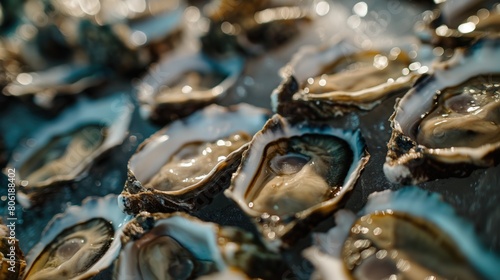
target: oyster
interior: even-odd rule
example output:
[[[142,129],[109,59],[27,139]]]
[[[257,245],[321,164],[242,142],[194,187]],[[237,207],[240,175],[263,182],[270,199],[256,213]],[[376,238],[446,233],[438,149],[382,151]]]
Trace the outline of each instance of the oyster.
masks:
[[[231,271],[235,270],[255,278],[272,279],[283,274],[285,266],[282,262],[280,255],[270,252],[249,233],[235,227],[223,227],[212,223],[204,222],[188,215],[181,213],[166,214],[142,212],[124,228],[124,233],[122,237],[123,250],[121,251],[115,275],[115,279],[196,279],[201,276],[211,274],[216,272],[237,275]]]
[[[229,48],[221,44],[234,44],[251,54],[263,54],[267,51],[282,46],[297,36],[300,32],[302,26],[309,23],[313,18],[314,14],[308,2],[301,3],[296,1],[257,0],[247,1],[221,0],[223,1],[212,1],[206,8],[208,15],[212,23],[208,32],[203,38],[208,48],[215,48],[224,49]]]
[[[237,80],[244,66],[244,58],[236,55],[219,59],[211,58],[195,49],[186,48],[177,52],[173,55],[167,57],[151,69],[149,74],[145,76],[137,86],[137,93],[141,106],[141,112],[144,117],[160,124],[164,124],[176,119],[187,116],[195,111],[221,99]]]
[[[405,184],[414,184],[439,178],[456,177],[465,177],[476,168],[489,167],[498,164],[500,157],[500,145],[499,130],[500,116],[499,112],[500,96],[500,67],[496,62],[500,57],[500,38],[483,38],[467,49],[458,50],[451,60],[437,64],[432,75],[423,76],[406,95],[397,103],[395,112],[391,117],[392,136],[388,144],[388,151],[383,171],[390,181]]]
[[[315,126],[306,124],[290,125],[281,115],[274,115],[254,137],[248,149],[244,154],[242,162],[233,178],[231,187],[225,193],[229,198],[233,199],[244,212],[253,219],[270,248],[276,249],[280,246],[292,243],[300,236],[301,230],[329,215],[338,207],[341,200],[353,187],[369,157],[359,131],[346,131],[328,126]]]
[[[26,265],[26,263],[23,252],[21,250],[19,245],[19,241],[15,237],[15,228],[16,222],[11,220],[9,226],[4,225],[0,218],[0,278],[6,280],[16,280],[20,279],[24,272]]]
[[[245,104],[241,104],[234,107],[228,108],[212,105],[184,119],[176,121],[167,127],[159,131],[141,144],[136,153],[131,157],[128,167],[128,178],[120,198],[124,208],[129,213],[137,213],[141,211],[157,212],[192,211],[199,209],[211,201],[214,196],[229,185],[231,175],[236,169],[240,162],[242,152],[246,149],[251,138],[262,126],[268,118],[267,111]]]
[[[3,90],[4,94],[20,97],[23,96],[33,96],[34,103],[40,107],[46,109],[58,109],[57,99],[62,96],[67,95],[76,95],[88,89],[95,87],[104,83],[108,75],[107,70],[100,66],[96,66],[75,64],[64,64],[52,68],[37,72],[31,72],[19,73],[14,81],[8,84]]]
[[[21,205],[28,208],[36,204],[40,204],[47,200],[47,195],[56,192],[55,186],[69,182],[79,178],[84,175],[94,161],[105,152],[115,146],[121,144],[128,133],[128,128],[133,110],[133,106],[124,94],[116,94],[97,100],[83,99],[73,106],[68,108],[54,121],[37,129],[28,141],[28,146],[20,146],[16,149],[8,166],[17,170],[16,175],[16,183],[18,187],[18,199]]]
[[[102,198],[88,198],[83,201],[82,206],[70,206],[65,212],[54,217],[43,231],[41,239],[38,244],[33,247],[27,256],[27,266],[25,280],[40,279],[87,279],[97,274],[108,267],[118,256],[121,246],[119,238],[123,226],[131,217],[123,213],[118,207],[116,195],[108,195]]]
[[[394,192],[388,190],[370,195],[366,206],[356,215],[344,209],[336,213],[336,226],[323,234],[316,234],[313,238],[315,245],[305,250],[303,254],[316,268],[316,279],[460,279],[496,279],[500,272],[500,258],[492,253],[483,246],[475,233],[472,225],[459,217],[451,206],[443,202],[438,195],[413,187],[408,187]]]
[[[331,44],[318,47],[309,46],[301,49],[286,66],[281,69],[282,83],[271,95],[273,111],[293,120],[314,119],[324,120],[339,116],[356,108],[363,110],[371,110],[392,93],[407,87],[422,73],[426,71],[425,67],[419,68],[420,63],[415,64],[404,50],[398,47],[394,47],[387,51],[379,50],[363,50],[342,39]]]
[[[164,53],[177,45],[183,29],[184,11],[187,6],[186,1],[182,0],[164,1],[153,0],[130,2],[115,0],[110,0],[82,3],[69,1],[53,0],[54,7],[63,14],[76,18],[80,18],[77,29],[80,35],[77,42],[82,46],[92,62],[99,64],[103,63],[122,73],[129,74],[135,74],[138,70],[142,70]]]
[[[417,22],[415,29],[416,31],[424,41],[428,41],[435,45],[447,48],[451,48],[467,46],[476,39],[481,37],[494,35],[498,36],[500,33],[500,5],[494,1],[465,1],[458,4],[452,1],[445,1],[438,10],[424,12],[423,21]]]

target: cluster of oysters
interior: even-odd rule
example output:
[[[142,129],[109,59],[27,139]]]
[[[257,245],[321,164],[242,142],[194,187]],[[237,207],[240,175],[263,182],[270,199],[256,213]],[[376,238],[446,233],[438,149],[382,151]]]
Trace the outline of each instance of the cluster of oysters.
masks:
[[[454,177],[465,177],[479,169],[495,167],[500,161],[500,5],[486,1],[458,5],[449,0],[422,14],[422,20],[415,26],[415,44],[364,46],[342,34],[322,45],[302,47],[281,70],[282,81],[270,95],[272,111],[244,103],[222,106],[244,72],[246,63],[285,46],[326,13],[335,13],[334,4],[326,1],[226,0],[208,2],[147,0],[143,1],[27,1],[22,4],[2,5],[2,43],[3,93],[38,109],[56,114],[50,122],[35,129],[28,147],[20,145],[12,154],[6,169],[16,169],[17,201],[26,209],[42,209],[67,184],[89,176],[89,170],[125,141],[138,104],[139,118],[164,126],[141,143],[128,162],[122,193],[86,198],[80,206],[71,206],[51,219],[38,242],[26,256],[26,265],[19,249],[16,275],[7,270],[8,236],[0,243],[1,279],[190,279],[265,279],[302,278],[285,257],[319,223],[335,216],[335,226],[325,233],[314,233],[312,246],[300,253],[315,266],[311,279],[496,279],[500,273],[500,257],[483,245],[471,223],[461,217],[436,194],[417,187],[398,187]],[[359,183],[359,178],[372,159],[362,130],[353,125],[340,125],[346,117],[370,112],[396,96],[385,162],[378,167],[397,190],[372,193],[358,214],[342,209]],[[194,216],[213,204],[220,195],[230,199],[250,221],[252,231],[201,220]],[[134,98],[119,90],[101,95],[103,83],[140,76],[134,83]],[[67,57],[52,60],[46,50],[58,52],[58,48],[71,50]]]

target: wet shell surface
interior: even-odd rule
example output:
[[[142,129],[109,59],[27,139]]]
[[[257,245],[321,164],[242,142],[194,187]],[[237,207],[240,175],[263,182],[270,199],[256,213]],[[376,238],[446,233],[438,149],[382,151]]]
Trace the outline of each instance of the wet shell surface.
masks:
[[[163,214],[159,213],[153,214],[142,212],[124,228],[124,234],[122,238],[123,246],[115,272],[115,279],[197,279],[204,275],[209,275],[214,273],[234,276],[270,279],[282,275],[285,267],[279,255],[268,251],[253,235],[235,227],[223,227],[213,223],[204,222],[186,214],[181,213]]]
[[[225,192],[226,196],[234,200],[243,211],[250,217],[257,226],[268,246],[273,249],[295,242],[306,230],[338,208],[342,198],[352,189],[369,158],[364,142],[359,131],[348,131],[325,125],[317,126],[306,124],[290,125],[287,120],[279,115],[274,115],[254,137],[248,149],[244,154],[242,162],[232,180],[231,188]]]
[[[500,272],[500,258],[486,249],[476,234],[472,225],[458,216],[453,208],[441,200],[439,195],[413,187],[407,187],[397,191],[384,191],[370,195],[367,205],[356,215],[344,209],[336,213],[336,226],[326,233],[316,234],[313,238],[315,245],[305,250],[303,255],[315,265],[315,279],[408,279],[496,279]]]
[[[318,47],[314,46],[308,46],[301,49],[286,66],[281,69],[282,83],[271,95],[273,111],[292,119],[301,119],[324,120],[340,116],[355,109],[366,110],[371,110],[391,94],[398,90],[410,87],[411,83],[417,79],[420,69],[416,67],[409,67],[413,62],[405,51],[398,47],[393,47],[386,50],[364,50],[345,40],[337,41],[331,44]]]
[[[197,110],[207,106],[221,99],[237,80],[244,66],[244,58],[237,55],[221,58],[211,58],[203,53],[196,47],[186,47],[177,51],[172,55],[166,57],[150,70],[137,86],[137,93],[141,106],[141,116],[160,124],[165,124],[179,118],[187,116]]]
[[[117,94],[94,100],[84,98],[73,106],[66,109],[51,123],[40,127],[31,135],[27,146],[20,146],[16,149],[8,166],[16,170],[16,183],[19,189],[17,199],[24,207],[28,208],[34,205],[43,203],[47,198],[46,196],[57,191],[55,187],[75,180],[83,176],[93,163],[97,159],[114,146],[121,144],[128,133],[128,128],[133,110],[133,106],[125,95]]]
[[[241,161],[241,155],[246,148],[253,135],[262,128],[268,117],[268,111],[246,104],[241,104],[233,107],[226,108],[216,105],[212,105],[191,115],[187,118],[178,120],[158,132],[143,142],[129,161],[128,170],[128,178],[120,198],[124,208],[129,213],[137,213],[141,211],[156,212],[194,211],[206,205],[221,191],[229,186],[231,176]]]
[[[82,206],[70,206],[64,213],[54,216],[42,233],[42,237],[38,244],[33,247],[27,256],[27,266],[25,280],[38,279],[88,279],[108,267],[118,256],[121,247],[120,238],[122,227],[131,217],[122,212],[118,206],[116,195],[108,195],[103,198],[88,198],[83,201]]]
[[[434,179],[452,177],[465,177],[475,169],[494,166],[500,161],[500,116],[499,112],[500,100],[500,67],[497,62],[500,58],[500,40],[496,38],[483,38],[467,49],[458,50],[452,59],[436,65],[433,74],[422,77],[406,95],[396,104],[395,112],[391,117],[392,135],[388,145],[388,151],[383,171],[390,181],[404,184],[414,184]]]

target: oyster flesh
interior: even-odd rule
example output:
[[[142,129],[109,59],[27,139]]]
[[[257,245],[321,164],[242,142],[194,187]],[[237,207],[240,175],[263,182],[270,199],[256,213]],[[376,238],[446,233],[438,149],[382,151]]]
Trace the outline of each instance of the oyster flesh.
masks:
[[[286,66],[281,69],[282,83],[271,95],[273,111],[292,119],[329,119],[339,116],[354,109],[371,110],[391,93],[409,87],[425,68],[419,68],[403,49],[397,47],[393,47],[387,50],[365,50],[357,47],[345,40],[337,41],[331,44],[318,47],[309,46],[301,49]]]
[[[108,195],[103,198],[88,198],[83,201],[82,206],[70,206],[64,213],[56,215],[49,223],[43,232],[40,242],[33,247],[27,256],[27,266],[25,280],[42,279],[88,279],[111,265],[118,256],[121,246],[119,238],[123,226],[131,217],[122,212],[118,207],[116,195]]]
[[[16,169],[16,183],[18,187],[18,200],[24,207],[29,208],[36,204],[40,204],[47,200],[47,196],[56,191],[55,186],[64,184],[77,179],[84,175],[94,161],[105,152],[115,146],[121,144],[128,133],[128,128],[133,110],[133,106],[124,94],[116,94],[97,100],[81,99],[78,103],[62,112],[54,121],[37,129],[28,141],[27,146],[19,146],[14,152],[8,166]]]
[[[414,86],[396,105],[395,112],[391,117],[392,135],[388,145],[388,151],[383,172],[390,181],[404,184],[414,184],[434,179],[452,177],[465,177],[475,169],[494,166],[499,163],[500,155],[500,85],[500,67],[497,62],[500,58],[500,38],[483,38],[467,49],[457,50],[453,58],[445,62],[436,64],[433,74],[423,77]]]
[[[300,237],[301,229],[309,226],[335,211],[345,194],[351,190],[369,158],[364,142],[359,131],[347,131],[329,126],[315,126],[307,124],[290,125],[281,115],[274,115],[254,137],[248,149],[244,154],[242,162],[233,178],[231,188],[225,192],[226,196],[234,200],[243,211],[254,221],[270,248],[276,249],[280,246],[288,245]]]
[[[278,254],[270,252],[249,233],[235,227],[224,227],[211,223],[202,221],[188,215],[181,213],[163,214],[159,213],[152,214],[142,212],[124,228],[122,239],[123,246],[115,272],[115,279],[197,279],[203,275],[226,272],[235,275],[234,270],[254,278],[270,279],[283,274],[285,266]]]
[[[245,104],[242,104],[228,108],[212,105],[191,115],[187,118],[175,121],[167,127],[159,131],[141,144],[136,153],[131,157],[128,167],[128,178],[120,198],[127,213],[138,213],[142,211],[157,212],[194,211],[210,203],[214,196],[229,185],[231,175],[240,163],[242,152],[246,149],[251,138],[263,125],[268,117],[268,111]]]
[[[324,234],[316,234],[313,238],[315,245],[305,250],[303,254],[316,268],[316,279],[463,279],[496,279],[500,272],[500,257],[493,254],[482,245],[471,224],[457,216],[453,208],[442,201],[438,195],[413,187],[409,187],[396,191],[387,191],[371,194],[366,205],[357,216],[346,209],[336,213],[336,226]]]

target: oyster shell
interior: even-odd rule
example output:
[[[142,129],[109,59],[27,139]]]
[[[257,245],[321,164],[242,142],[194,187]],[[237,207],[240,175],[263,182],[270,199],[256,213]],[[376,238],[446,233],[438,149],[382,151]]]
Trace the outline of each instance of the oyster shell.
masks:
[[[496,62],[500,57],[500,38],[483,38],[467,49],[458,50],[451,60],[435,65],[434,74],[423,77],[414,86],[396,105],[395,112],[391,117],[392,134],[388,146],[388,151],[383,171],[390,181],[406,184],[414,184],[439,178],[456,177],[465,177],[476,168],[489,167],[498,164],[500,156],[499,122],[500,124],[499,107],[499,79],[500,67]]]
[[[428,41],[434,45],[450,48],[461,47],[470,45],[475,39],[486,36],[498,36],[500,33],[500,5],[494,1],[465,1],[458,4],[452,1],[446,1],[441,5],[439,9],[432,11],[426,11],[422,21],[418,22],[415,27],[416,31],[424,41]]]
[[[313,119],[324,120],[339,116],[354,109],[371,110],[392,93],[410,86],[411,84],[426,68],[417,66],[403,49],[396,47],[386,50],[364,50],[357,47],[345,40],[341,40],[320,47],[308,46],[301,49],[286,66],[281,69],[282,82],[278,88],[274,90],[271,96],[273,111],[294,120]]]
[[[258,131],[268,118],[268,111],[245,104],[241,104],[234,107],[226,108],[216,105],[212,105],[191,115],[187,118],[175,121],[170,125],[159,131],[141,144],[137,151],[130,159],[128,167],[128,178],[120,198],[124,208],[129,213],[138,213],[142,211],[156,212],[191,211],[197,210],[209,203],[214,196],[229,185],[231,175],[239,165],[242,153],[247,147],[252,135]]]
[[[310,6],[311,2],[306,1],[302,2],[292,1],[259,0],[247,1],[221,0],[223,1],[213,1],[205,8],[211,21],[211,25],[209,30],[202,40],[207,43],[205,47],[212,49],[228,49],[222,44],[234,44],[233,48],[241,48],[246,52],[252,54],[263,54],[267,51],[280,47],[287,43],[299,34],[303,25],[310,23],[314,15]]]
[[[26,265],[25,257],[19,246],[19,241],[15,237],[15,226],[16,222],[14,222],[14,227],[3,224],[0,217],[0,278],[7,280],[15,280],[20,279],[24,272]],[[12,226],[12,220],[11,223]]]
[[[211,223],[202,221],[188,215],[181,213],[166,214],[142,212],[125,227],[122,239],[123,246],[115,273],[115,279],[193,279],[216,272],[237,275],[234,270],[254,278],[272,279],[283,274],[285,267],[279,254],[270,252],[249,233],[234,227],[224,227]]]
[[[137,93],[141,106],[142,117],[148,118],[157,123],[164,124],[176,119],[187,116],[193,112],[219,100],[224,96],[229,88],[233,86],[243,69],[244,59],[238,55],[217,59],[211,58],[196,49],[187,48],[177,52],[173,55],[167,57],[151,68],[149,74],[145,76],[137,86]]]
[[[474,231],[474,227],[457,215],[451,206],[443,202],[437,194],[424,191],[415,187],[409,187],[396,191],[387,191],[371,194],[365,207],[356,215],[344,209],[336,213],[336,226],[324,234],[316,234],[313,238],[315,245],[302,253],[316,268],[316,279],[388,279],[392,278],[403,279],[496,279],[500,272],[500,258],[492,253],[483,246]]]
[[[244,154],[242,162],[232,180],[232,186],[224,193],[230,198],[251,218],[261,232],[268,246],[274,249],[294,242],[306,228],[330,214],[339,207],[340,201],[353,187],[369,157],[359,131],[346,131],[328,126],[315,126],[307,124],[291,125],[281,115],[274,115],[254,137],[248,149]]]
[[[117,145],[121,144],[128,133],[128,128],[133,110],[133,106],[124,94],[116,94],[97,100],[82,99],[73,106],[68,108],[54,121],[38,128],[28,141],[29,146],[20,146],[16,149],[8,166],[17,170],[16,175],[16,183],[18,187],[18,200],[23,207],[29,208],[36,204],[40,204],[47,200],[46,196],[56,191],[55,187],[75,180],[83,176],[95,160],[108,150]]]
[[[27,256],[27,266],[25,280],[40,279],[87,279],[97,274],[108,267],[118,256],[121,246],[119,238],[122,231],[122,227],[131,217],[122,212],[118,207],[116,195],[108,195],[102,198],[93,197],[85,199],[81,206],[70,206],[65,212],[54,217],[43,231],[41,239],[38,244],[33,247]]]
[[[8,84],[3,90],[3,94],[20,97],[25,96],[33,96],[33,100],[36,105],[44,109],[57,109],[58,104],[57,99],[62,96],[79,94],[85,90],[95,87],[104,83],[108,75],[107,71],[103,67],[95,65],[68,64],[64,64],[41,71],[35,72],[29,72],[19,73],[14,81]]]

